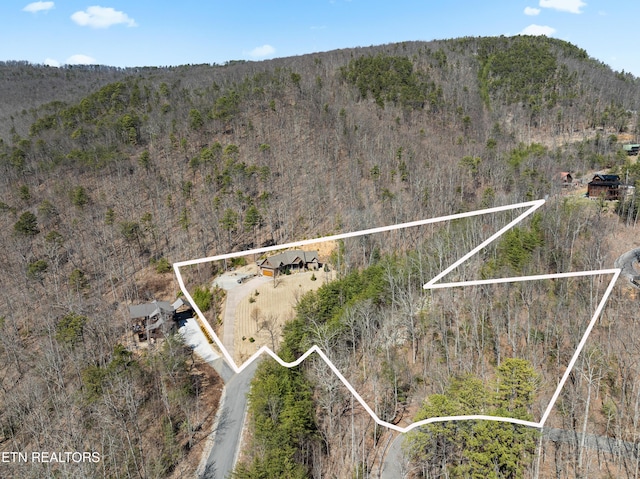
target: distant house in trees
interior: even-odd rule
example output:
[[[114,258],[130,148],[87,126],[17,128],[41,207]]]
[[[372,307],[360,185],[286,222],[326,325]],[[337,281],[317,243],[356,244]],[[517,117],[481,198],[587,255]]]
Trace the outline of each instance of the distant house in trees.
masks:
[[[148,335],[151,338],[157,338],[170,332],[175,326],[176,312],[180,309],[191,309],[191,305],[180,297],[173,304],[165,301],[155,301],[148,303],[137,305],[129,305],[129,318],[134,322],[133,327],[133,331],[137,334],[140,341],[146,340]]]
[[[573,177],[570,172],[561,172],[557,175],[563,187],[569,187],[573,186]]]
[[[628,154],[626,155],[631,156],[638,155],[640,152],[640,144],[624,144],[623,146],[623,150]]]
[[[591,182],[588,183],[588,197],[593,198],[601,198],[605,200],[620,200],[625,189],[620,180],[619,175],[608,175],[596,174],[593,178]]]
[[[318,256],[318,251],[289,250],[269,257],[257,262],[260,272],[264,276],[273,276],[287,271],[292,272],[296,272],[308,270],[318,270],[321,265]]]

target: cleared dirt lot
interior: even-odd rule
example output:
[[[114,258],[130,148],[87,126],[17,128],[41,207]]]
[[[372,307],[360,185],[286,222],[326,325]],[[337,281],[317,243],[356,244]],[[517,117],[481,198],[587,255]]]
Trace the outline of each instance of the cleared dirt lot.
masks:
[[[242,299],[238,304],[235,313],[234,350],[234,360],[243,362],[264,345],[277,349],[282,325],[293,317],[296,301],[306,292],[320,288],[326,282],[334,279],[334,272],[325,272],[321,270],[279,276],[274,282],[270,281],[259,286],[250,294]],[[311,279],[315,276],[315,282]]]

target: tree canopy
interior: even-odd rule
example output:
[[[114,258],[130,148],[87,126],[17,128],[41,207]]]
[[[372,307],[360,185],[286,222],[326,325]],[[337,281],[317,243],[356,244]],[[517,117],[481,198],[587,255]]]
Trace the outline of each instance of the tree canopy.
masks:
[[[404,447],[412,461],[419,467],[422,477],[436,477],[442,473],[454,477],[491,478],[522,478],[533,457],[538,430],[515,424],[490,421],[450,421],[428,425],[408,434]],[[481,380],[471,375],[453,378],[444,394],[437,394],[429,396],[414,419],[418,421],[429,418],[459,415],[481,414],[493,416],[503,416],[526,420],[533,420],[530,411],[539,379],[530,363],[523,359],[509,358],[496,368],[496,379],[489,387],[484,385]]]

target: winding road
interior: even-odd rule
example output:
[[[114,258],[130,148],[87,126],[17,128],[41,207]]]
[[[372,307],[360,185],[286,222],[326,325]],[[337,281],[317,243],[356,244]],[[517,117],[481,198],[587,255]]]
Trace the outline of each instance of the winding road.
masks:
[[[585,448],[599,451],[613,455],[638,460],[640,451],[639,445],[626,441],[619,440],[611,437],[592,434],[586,434],[584,444]],[[391,444],[384,459],[380,476],[380,479],[399,479],[407,477],[409,469],[408,462],[403,453],[402,448],[403,434],[398,434]],[[577,448],[581,443],[582,434],[575,431],[555,428],[543,428],[542,433],[544,439],[553,442],[567,443],[574,444]]]
[[[634,265],[640,261],[640,248],[636,248],[623,254],[615,261],[614,266],[621,269],[621,275],[627,278],[631,283],[637,287],[640,287],[640,276]]]
[[[213,433],[212,442],[209,452],[201,462],[197,475],[198,479],[221,479],[229,477],[235,466],[240,450],[246,415],[248,398],[247,394],[259,361],[254,361],[240,373],[233,375],[226,383],[223,397],[221,400]]]
[[[203,454],[197,473],[198,479],[223,479],[229,477],[235,466],[239,455],[247,410],[248,396],[251,381],[255,373],[259,361],[254,361],[241,372],[236,374],[221,357],[209,362],[225,381],[225,386],[216,417],[216,421],[209,439],[208,447]],[[239,302],[259,285],[269,278],[257,277],[245,282],[238,283],[238,275],[226,275],[217,280],[216,284],[228,291],[225,305],[223,344],[233,358],[234,350],[235,311]]]

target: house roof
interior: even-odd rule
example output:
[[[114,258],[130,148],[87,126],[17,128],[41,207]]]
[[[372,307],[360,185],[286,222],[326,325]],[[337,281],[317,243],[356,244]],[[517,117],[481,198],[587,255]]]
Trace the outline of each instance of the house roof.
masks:
[[[607,174],[595,174],[592,180],[592,183],[604,183],[602,182],[611,183],[619,183],[620,181],[620,177],[619,175]]]
[[[602,188],[617,189],[622,186],[619,175],[602,175],[598,174],[594,176],[592,181],[588,183],[588,189],[597,188]]]
[[[263,267],[278,268],[298,263],[301,261],[306,264],[314,261],[318,261],[318,251],[288,250],[272,256],[257,262],[258,266]]]
[[[171,306],[176,312],[180,307],[184,306],[188,308],[189,309],[193,309],[189,302],[184,298],[178,298]]]
[[[152,331],[160,327],[167,322],[167,321],[166,317],[162,316],[154,323],[148,325],[146,329],[149,331]]]
[[[169,302],[161,301],[152,301],[154,302],[137,305],[129,305],[130,319],[156,316],[162,313],[169,314],[174,313],[175,309]]]

